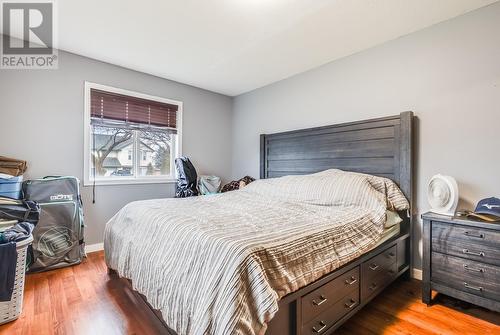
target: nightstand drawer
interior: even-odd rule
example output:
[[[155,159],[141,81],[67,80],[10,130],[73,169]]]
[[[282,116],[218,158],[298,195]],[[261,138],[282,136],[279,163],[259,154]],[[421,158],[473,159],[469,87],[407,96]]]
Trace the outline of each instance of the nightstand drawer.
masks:
[[[397,254],[397,246],[393,246],[380,254],[363,263],[361,266],[362,268],[362,273],[363,281],[367,282],[381,273],[392,271],[392,265],[396,262]]]
[[[437,222],[433,222],[432,227],[432,250],[442,253],[496,265],[500,265],[500,233],[493,231],[472,227],[468,227],[457,225],[451,225]]]
[[[312,319],[333,305],[345,296],[354,290],[359,293],[359,267],[357,267],[342,275],[328,283],[320,287],[308,294],[302,297],[302,321],[305,323]]]
[[[431,258],[432,267],[431,278],[432,281],[465,292],[495,300],[500,301],[500,285],[499,281],[500,275],[500,267],[495,266],[460,258],[433,252]]]
[[[438,222],[434,221],[432,227],[432,232],[433,238],[444,239],[454,239],[462,241],[474,243],[478,243],[482,245],[488,245],[498,247],[500,246],[500,232],[492,230],[478,228],[459,225],[452,225]]]

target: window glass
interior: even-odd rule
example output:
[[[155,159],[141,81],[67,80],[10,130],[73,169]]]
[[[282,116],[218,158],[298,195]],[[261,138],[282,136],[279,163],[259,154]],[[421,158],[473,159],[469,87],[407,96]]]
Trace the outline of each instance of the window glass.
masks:
[[[134,134],[132,130],[115,127],[109,127],[98,125],[92,125],[91,141],[92,145],[91,152],[91,160],[92,174],[99,178],[105,177],[118,178],[134,175],[134,166],[133,162],[134,158],[133,152],[134,142]]]
[[[176,135],[164,131],[150,130],[138,130],[139,147],[142,154],[139,170],[139,176],[160,176],[171,175],[172,147]]]

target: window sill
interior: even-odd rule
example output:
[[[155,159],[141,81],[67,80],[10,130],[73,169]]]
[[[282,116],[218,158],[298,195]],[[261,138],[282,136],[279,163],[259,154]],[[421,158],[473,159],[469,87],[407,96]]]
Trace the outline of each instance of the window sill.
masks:
[[[177,182],[177,179],[167,178],[142,178],[144,179],[136,178],[131,179],[127,179],[107,180],[96,180],[95,183],[96,186],[101,186],[124,185],[131,185],[152,184],[173,184]],[[92,180],[84,180],[84,186],[94,186],[94,181]]]

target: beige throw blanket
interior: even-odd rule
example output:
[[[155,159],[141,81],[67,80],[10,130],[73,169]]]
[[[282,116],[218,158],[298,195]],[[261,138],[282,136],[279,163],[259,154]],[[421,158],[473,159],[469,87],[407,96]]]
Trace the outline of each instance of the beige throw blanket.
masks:
[[[154,308],[160,310],[166,323],[179,334],[264,334],[267,324],[277,311],[280,298],[314,281],[366,252],[376,244],[383,231],[387,208],[397,210],[408,208],[408,203],[396,185],[388,179],[336,170],[329,170],[320,173],[304,176],[291,176],[257,181],[240,190],[217,195],[191,198],[141,201],[128,204],[109,221],[105,230],[105,251],[107,265],[132,282],[134,289],[143,294]]]

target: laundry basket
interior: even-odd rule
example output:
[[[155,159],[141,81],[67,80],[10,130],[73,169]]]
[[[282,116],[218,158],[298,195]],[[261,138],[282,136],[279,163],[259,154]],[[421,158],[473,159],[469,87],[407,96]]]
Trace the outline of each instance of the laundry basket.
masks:
[[[31,235],[30,237],[17,243],[16,247],[17,251],[17,259],[15,280],[13,293],[10,301],[0,302],[0,325],[17,319],[20,315],[22,310],[24,287],[26,264],[27,247],[33,242],[33,238]]]

